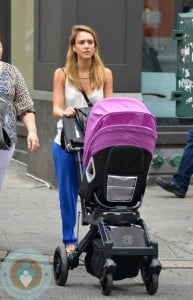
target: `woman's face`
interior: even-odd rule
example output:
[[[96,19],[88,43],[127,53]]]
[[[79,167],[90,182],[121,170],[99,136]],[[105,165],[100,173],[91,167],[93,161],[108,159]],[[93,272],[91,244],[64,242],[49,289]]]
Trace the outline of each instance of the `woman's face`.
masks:
[[[90,33],[83,31],[82,31],[78,33],[75,39],[75,43],[73,46],[73,50],[77,55],[77,57],[84,59],[90,59],[93,55],[95,51],[95,45],[94,38]]]
[[[2,58],[3,50],[3,46],[1,40],[0,42],[0,61]]]

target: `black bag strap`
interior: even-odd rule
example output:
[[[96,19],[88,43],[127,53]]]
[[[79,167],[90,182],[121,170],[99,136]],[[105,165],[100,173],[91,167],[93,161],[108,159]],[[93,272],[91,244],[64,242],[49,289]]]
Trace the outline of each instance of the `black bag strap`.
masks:
[[[81,92],[83,95],[89,107],[92,107],[93,104],[91,103],[88,97],[83,89],[82,88]]]

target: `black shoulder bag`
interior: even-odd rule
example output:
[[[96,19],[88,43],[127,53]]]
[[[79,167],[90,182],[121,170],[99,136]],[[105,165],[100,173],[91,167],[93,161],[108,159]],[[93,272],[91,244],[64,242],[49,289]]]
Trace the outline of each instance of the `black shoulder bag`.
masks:
[[[84,137],[87,121],[92,105],[87,96],[86,93],[81,91],[85,98],[88,104],[88,107],[78,108],[77,107],[75,117],[69,117],[71,118],[64,116],[63,119],[63,126],[61,134],[61,147],[68,152],[73,152],[72,148],[82,146],[84,142]]]
[[[4,128],[0,122],[0,150],[9,150],[11,146],[11,144],[12,144],[8,134],[5,128],[5,126]]]
[[[0,98],[0,149],[3,150],[9,150],[12,144],[8,134],[5,127],[5,116],[7,108],[7,103],[4,99]]]
[[[92,104],[89,100],[84,90],[81,90],[82,93],[88,105],[88,107],[78,108],[76,109],[76,113],[75,117],[79,126],[83,133],[85,133],[87,121],[89,116],[92,105]]]

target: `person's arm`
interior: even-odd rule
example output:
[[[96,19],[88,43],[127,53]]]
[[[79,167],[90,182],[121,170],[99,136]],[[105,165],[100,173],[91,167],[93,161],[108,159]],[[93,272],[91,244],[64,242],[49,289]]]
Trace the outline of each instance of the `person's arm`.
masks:
[[[68,117],[74,116],[75,115],[75,111],[73,107],[66,107],[65,109],[65,99],[64,95],[65,83],[65,77],[64,70],[63,70],[60,68],[59,68],[55,70],[53,78],[53,115],[58,118],[62,118],[64,115]]]
[[[15,66],[11,65],[11,70],[13,79],[15,79],[15,97],[13,103],[15,109],[16,115],[24,124],[26,128],[28,133],[27,136],[27,146],[29,150],[33,153],[35,153],[38,149],[40,145],[39,143],[39,139],[37,133],[36,123],[35,118],[35,110],[33,107],[33,101],[31,98],[29,91],[22,74],[21,73]]]
[[[109,98],[113,97],[113,77],[112,72],[109,68],[105,68],[105,75],[104,90],[104,98]]]
[[[58,118],[62,118],[64,115],[64,105],[65,107],[64,98],[65,79],[65,76],[63,70],[60,68],[59,68],[55,70],[53,78],[53,115]]]
[[[35,118],[35,114],[30,112],[28,113],[27,113],[23,116],[22,121],[24,124],[28,132],[27,137],[27,146],[29,150],[33,153],[35,153],[38,149],[40,146],[39,139],[37,133],[36,123]]]

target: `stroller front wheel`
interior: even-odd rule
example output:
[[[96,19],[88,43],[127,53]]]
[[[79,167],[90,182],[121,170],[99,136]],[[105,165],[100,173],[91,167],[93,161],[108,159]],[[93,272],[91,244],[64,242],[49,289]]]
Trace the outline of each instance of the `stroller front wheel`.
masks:
[[[66,281],[67,281],[68,273],[68,259],[66,251],[60,247],[58,247],[55,249],[53,261],[53,266],[54,278],[57,285],[61,286],[65,285]]]
[[[153,295],[157,292],[158,286],[158,274],[156,273],[151,273],[153,274],[149,275],[145,282],[145,286],[148,293],[148,294]]]
[[[113,283],[113,277],[112,273],[108,273],[103,277],[105,278],[101,278],[100,281],[100,285],[102,293],[102,294],[107,296],[108,295],[109,295],[112,289]]]

